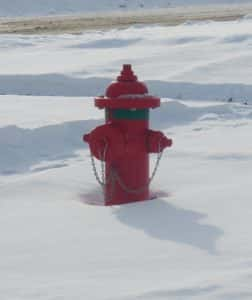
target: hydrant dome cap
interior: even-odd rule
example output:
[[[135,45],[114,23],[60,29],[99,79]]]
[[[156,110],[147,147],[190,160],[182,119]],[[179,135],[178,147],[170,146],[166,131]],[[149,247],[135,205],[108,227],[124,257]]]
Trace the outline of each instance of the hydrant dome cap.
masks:
[[[137,80],[137,76],[133,73],[131,66],[132,65],[124,64],[120,76],[117,77],[117,81],[116,82],[112,82],[108,87],[106,91],[106,97],[111,98],[116,98],[125,95],[143,95],[148,94],[148,89],[144,83]]]

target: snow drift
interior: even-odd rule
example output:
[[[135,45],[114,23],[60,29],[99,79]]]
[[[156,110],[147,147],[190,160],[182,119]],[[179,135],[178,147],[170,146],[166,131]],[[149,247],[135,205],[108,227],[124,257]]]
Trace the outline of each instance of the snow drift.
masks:
[[[150,26],[103,32],[94,32],[76,36],[2,36],[0,47],[1,72],[0,93],[31,94],[26,96],[14,95],[0,95],[0,298],[6,300],[90,299],[95,300],[162,300],[166,299],[211,300],[252,300],[252,248],[251,229],[252,127],[251,84],[251,20],[244,19],[235,22],[187,24],[175,27]],[[94,206],[102,196],[92,172],[88,150],[81,140],[81,135],[104,119],[104,112],[94,108],[92,98],[76,97],[67,98],[61,95],[84,95],[98,92],[97,85],[117,76],[122,63],[131,63],[140,80],[146,81],[164,95],[176,94],[181,100],[164,99],[161,108],[150,112],[153,129],[162,128],[174,141],[174,147],[165,152],[156,177],[151,187],[159,198],[152,201],[115,207]],[[226,98],[215,101],[217,97],[235,97],[228,102]],[[186,99],[196,96],[201,99]]]

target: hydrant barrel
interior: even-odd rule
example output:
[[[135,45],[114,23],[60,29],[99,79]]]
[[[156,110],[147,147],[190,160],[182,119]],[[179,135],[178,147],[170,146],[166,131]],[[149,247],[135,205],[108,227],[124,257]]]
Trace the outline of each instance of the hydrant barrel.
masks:
[[[161,132],[149,130],[149,118],[150,108],[156,108],[160,106],[160,99],[149,95],[147,86],[143,83],[138,81],[136,76],[133,72],[130,65],[124,65],[121,74],[117,77],[117,81],[112,83],[107,89],[105,95],[95,99],[95,105],[101,109],[105,109],[105,114],[106,124],[84,136],[84,141],[89,143],[90,148],[93,155],[100,160],[104,160],[106,165],[105,170],[104,195],[105,205],[115,205],[138,201],[146,200],[150,198],[149,189],[150,178],[149,171],[149,153],[159,153],[165,148],[171,146],[172,141],[164,136]]]

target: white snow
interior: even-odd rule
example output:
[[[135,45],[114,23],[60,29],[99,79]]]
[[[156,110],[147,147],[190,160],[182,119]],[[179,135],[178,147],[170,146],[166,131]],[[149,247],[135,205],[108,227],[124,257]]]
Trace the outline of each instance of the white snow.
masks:
[[[251,3],[251,0],[168,0],[118,0],[101,0],[97,1],[83,0],[8,0],[10,1],[0,0],[0,17],[32,16],[43,15],[68,14],[79,13],[102,12],[136,10],[174,7],[180,5],[190,5],[221,4],[236,4]]]
[[[1,71],[0,80],[0,94],[38,95],[55,96],[92,96],[104,93],[104,89],[114,77],[123,62],[132,63],[137,71],[139,78],[144,78],[152,93],[165,97],[188,99],[222,100],[231,97],[237,100],[248,100],[252,95],[251,81],[252,73],[252,20],[247,18],[232,22],[224,22],[220,24],[215,22],[206,22],[170,27],[153,26],[145,27],[131,27],[127,29],[84,33],[80,35],[42,36],[2,36],[0,48]]]
[[[252,240],[250,231],[252,216],[252,192],[251,188],[252,166],[252,90],[251,85],[252,65],[251,18],[232,22],[186,24],[174,27],[149,26],[99,32],[91,32],[80,35],[40,36],[1,36],[0,53],[0,260],[0,299],[7,300],[69,300],[91,299],[96,300],[155,300],[174,299],[243,300],[252,298]],[[118,75],[122,63],[131,63],[140,80],[146,81],[152,92],[163,96],[162,108],[151,111],[151,126],[164,132],[174,140],[174,146],[165,153],[152,189],[159,198],[148,202],[112,207],[101,206],[102,196],[92,172],[88,149],[81,139],[83,134],[103,121],[103,112],[93,107],[93,96],[103,93],[107,84]],[[152,167],[156,157],[151,157]],[[227,101],[232,96],[233,102]]]

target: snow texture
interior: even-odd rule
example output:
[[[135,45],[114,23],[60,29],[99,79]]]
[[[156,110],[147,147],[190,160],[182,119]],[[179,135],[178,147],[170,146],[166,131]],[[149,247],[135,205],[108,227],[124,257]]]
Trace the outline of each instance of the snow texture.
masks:
[[[252,170],[252,90],[251,86],[252,70],[252,20],[247,18],[238,21],[217,23],[213,22],[194,23],[173,27],[149,26],[99,32],[85,33],[81,35],[39,36],[1,36],[0,53],[0,275],[0,300],[70,300],[90,299],[95,300],[182,300],[246,300],[252,298],[252,240],[251,236],[252,196],[251,186]],[[109,81],[118,75],[122,63],[131,63],[140,80],[146,81],[151,92],[163,96],[162,108],[151,111],[151,125],[153,129],[161,129],[175,141],[173,147],[165,152],[157,175],[151,188],[157,199],[147,202],[111,207],[102,206],[102,194],[93,176],[88,149],[81,140],[83,134],[102,122],[104,112],[94,108],[92,97],[103,92]],[[152,168],[156,157],[151,157]]]

